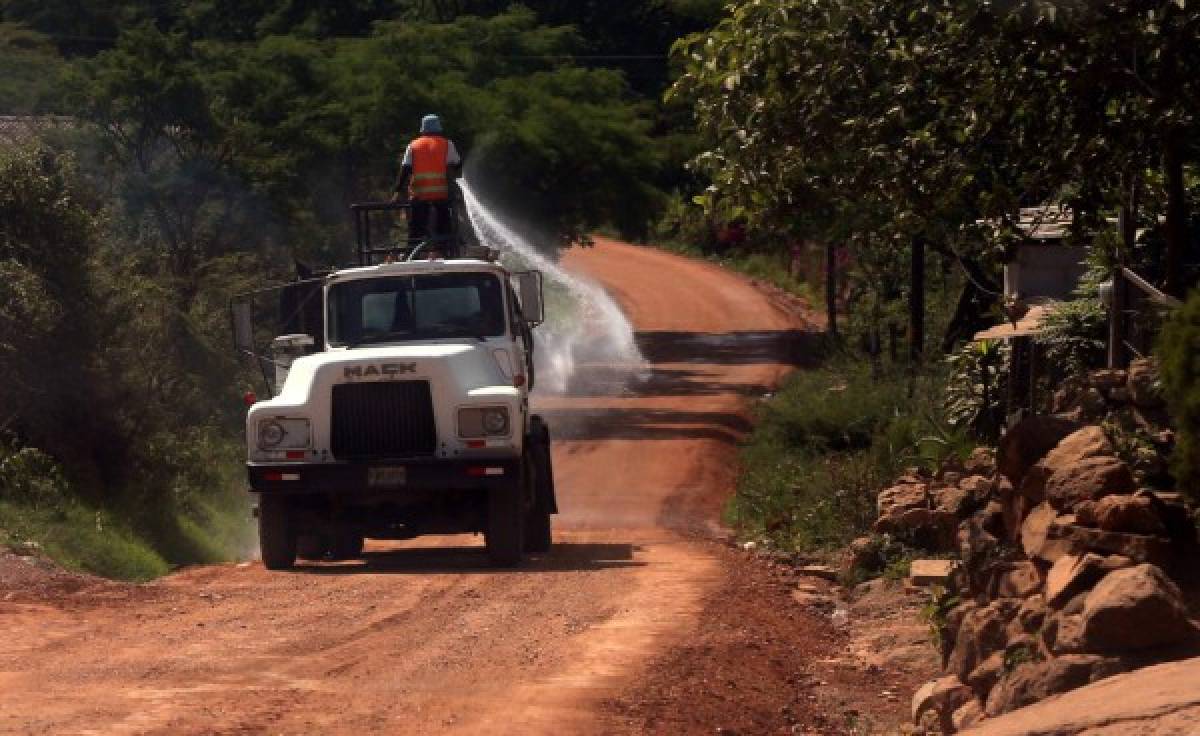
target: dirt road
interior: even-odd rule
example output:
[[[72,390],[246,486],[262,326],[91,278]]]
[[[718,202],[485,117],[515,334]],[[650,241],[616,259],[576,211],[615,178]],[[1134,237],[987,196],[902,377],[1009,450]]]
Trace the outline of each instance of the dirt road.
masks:
[[[514,572],[486,569],[475,537],[369,547],[366,563],[311,565],[290,573],[266,573],[258,563],[189,569],[144,587],[101,583],[47,593],[0,591],[0,733],[616,733],[652,728],[654,720],[631,718],[622,708],[639,702],[632,692],[668,693],[676,673],[666,664],[687,651],[715,594],[741,572],[704,534],[716,528],[719,508],[734,479],[733,442],[748,428],[745,398],[765,391],[781,377],[800,317],[779,308],[747,283],[716,268],[646,249],[601,240],[597,248],[572,252],[566,263],[608,287],[636,327],[650,369],[630,382],[603,368],[584,373],[565,395],[539,399],[556,437],[554,449],[561,508],[553,554]],[[770,661],[804,651],[804,642],[776,642]],[[658,699],[685,711],[694,693]],[[807,624],[789,616],[790,625],[803,636]]]

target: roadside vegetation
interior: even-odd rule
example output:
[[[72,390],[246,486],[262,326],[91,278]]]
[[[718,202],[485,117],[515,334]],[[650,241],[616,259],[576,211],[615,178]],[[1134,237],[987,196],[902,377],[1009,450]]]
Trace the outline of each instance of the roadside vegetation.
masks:
[[[925,449],[954,451],[995,440],[1003,426],[1011,352],[1006,342],[970,340],[979,329],[1018,318],[1024,305],[1005,303],[1002,268],[1025,237],[1017,217],[1022,207],[1053,204],[1072,213],[1066,243],[1090,245],[1089,272],[1076,299],[1053,310],[1036,340],[1043,365],[1035,390],[1046,409],[1058,388],[1105,362],[1108,332],[1100,286],[1118,265],[1128,266],[1168,293],[1183,299],[1200,274],[1200,145],[1200,85],[1181,71],[1200,65],[1200,8],[1188,3],[978,3],[734,0],[716,27],[680,40],[673,53],[681,74],[667,94],[669,104],[692,109],[703,149],[689,164],[692,184],[675,192],[656,231],[657,237],[806,297],[826,314],[830,349],[824,366],[796,376],[761,409],[762,423],[743,452],[745,473],[729,514],[749,540],[764,540],[785,551],[830,550],[867,530],[874,494],[905,466],[932,462]],[[1179,481],[1191,482],[1190,396],[1200,371],[1185,308],[1160,340],[1165,379],[1181,434],[1174,463]],[[1114,427],[1114,443],[1133,447],[1137,440]]]
[[[973,446],[968,435],[947,425],[940,418],[937,375],[915,378],[895,366],[877,370],[847,354],[831,355],[823,367],[793,373],[778,393],[759,406],[757,427],[741,452],[743,471],[727,516],[747,539],[765,542],[780,551],[829,552],[860,536],[876,517],[875,498],[879,490],[907,467],[935,468],[949,456],[964,456]]]

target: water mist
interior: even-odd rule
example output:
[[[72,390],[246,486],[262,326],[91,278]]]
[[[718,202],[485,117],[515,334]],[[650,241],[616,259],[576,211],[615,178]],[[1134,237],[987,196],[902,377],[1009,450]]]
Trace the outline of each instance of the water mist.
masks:
[[[464,178],[459,183],[471,224],[483,245],[498,250],[501,254],[510,253],[532,268],[540,270],[547,281],[562,286],[577,306],[578,312],[573,320],[555,320],[551,314],[537,335],[536,367],[539,392],[563,393],[584,364],[602,364],[608,367],[626,367],[631,374],[639,371],[644,361],[636,344],[632,326],[611,297],[599,286],[568,272],[541,252],[502,221],[481,202]]]

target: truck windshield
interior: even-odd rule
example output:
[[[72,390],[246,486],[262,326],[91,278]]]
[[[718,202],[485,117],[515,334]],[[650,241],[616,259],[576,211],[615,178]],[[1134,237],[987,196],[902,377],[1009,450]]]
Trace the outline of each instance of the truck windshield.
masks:
[[[448,338],[483,338],[504,335],[505,327],[502,282],[493,275],[485,273],[453,273],[392,277],[351,281],[331,286],[328,299],[330,344],[336,346],[354,346],[386,342]]]

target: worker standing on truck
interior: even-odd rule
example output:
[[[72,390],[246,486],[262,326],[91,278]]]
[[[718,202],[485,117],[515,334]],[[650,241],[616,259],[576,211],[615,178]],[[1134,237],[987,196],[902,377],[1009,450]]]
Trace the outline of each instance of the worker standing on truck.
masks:
[[[408,145],[403,158],[392,201],[403,201],[407,198],[411,205],[409,220],[409,241],[416,243],[428,237],[448,236],[452,231],[450,201],[452,181],[458,177],[462,163],[455,144],[444,136],[440,117],[430,114],[422,119],[420,136]]]

